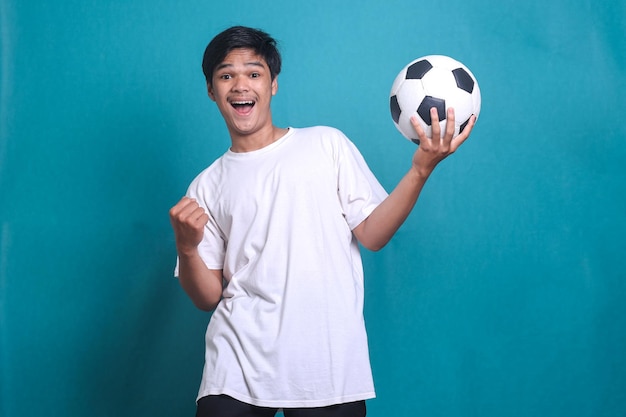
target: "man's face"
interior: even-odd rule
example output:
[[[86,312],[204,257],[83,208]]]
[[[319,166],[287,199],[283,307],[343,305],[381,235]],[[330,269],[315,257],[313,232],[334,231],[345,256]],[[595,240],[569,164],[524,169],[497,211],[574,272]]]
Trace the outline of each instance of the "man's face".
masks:
[[[272,123],[270,106],[271,98],[277,91],[277,79],[272,80],[270,70],[265,60],[250,49],[242,48],[231,51],[215,69],[213,75],[212,84],[208,86],[208,93],[210,98],[215,101],[226,123],[232,137],[237,137],[251,135],[264,128],[271,127]]]

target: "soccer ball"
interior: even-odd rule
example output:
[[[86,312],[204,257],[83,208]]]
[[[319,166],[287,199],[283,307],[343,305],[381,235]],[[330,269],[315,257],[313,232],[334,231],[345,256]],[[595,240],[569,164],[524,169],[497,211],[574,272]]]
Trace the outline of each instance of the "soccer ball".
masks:
[[[450,57],[439,55],[431,55],[414,60],[401,70],[393,82],[389,98],[391,115],[394,123],[403,136],[417,144],[419,140],[410,120],[412,115],[418,115],[418,120],[428,137],[432,137],[430,109],[436,106],[439,117],[442,137],[445,131],[447,108],[452,107],[455,111],[455,127],[454,136],[458,135],[467,125],[472,114],[478,117],[481,105],[481,99],[480,90],[476,79],[466,66]]]

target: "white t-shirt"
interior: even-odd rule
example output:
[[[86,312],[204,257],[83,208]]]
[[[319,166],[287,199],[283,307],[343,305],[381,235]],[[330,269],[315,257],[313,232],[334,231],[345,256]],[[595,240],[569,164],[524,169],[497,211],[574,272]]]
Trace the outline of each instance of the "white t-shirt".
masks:
[[[373,175],[355,146],[338,130],[326,126],[298,129],[290,128],[286,135],[267,147],[247,153],[227,152],[199,175],[189,187],[188,194],[211,214],[199,252],[209,269],[223,269],[225,283],[223,298],[212,315],[206,334],[206,355],[202,381],[198,396],[225,394],[244,402],[265,407],[316,407],[373,398],[374,392],[363,313],[364,282],[358,243],[351,230],[362,222],[387,195]]]

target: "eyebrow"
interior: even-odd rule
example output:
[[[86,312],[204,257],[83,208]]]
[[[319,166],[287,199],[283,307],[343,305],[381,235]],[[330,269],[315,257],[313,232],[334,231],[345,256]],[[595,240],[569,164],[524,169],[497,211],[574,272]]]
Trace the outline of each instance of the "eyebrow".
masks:
[[[265,67],[261,61],[252,61],[244,63],[244,66],[251,66],[265,68]],[[222,70],[220,69],[233,67],[233,64],[227,63],[223,63],[218,65],[215,69],[215,71]]]

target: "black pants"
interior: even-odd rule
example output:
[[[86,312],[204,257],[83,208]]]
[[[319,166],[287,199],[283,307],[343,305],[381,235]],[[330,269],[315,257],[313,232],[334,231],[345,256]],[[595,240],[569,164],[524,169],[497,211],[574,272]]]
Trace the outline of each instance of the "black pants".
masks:
[[[220,395],[216,396],[209,396],[201,398],[198,402],[197,407],[196,417],[273,417],[277,412],[278,408],[260,407],[241,402],[225,395]],[[282,410],[285,417],[365,417],[366,413],[366,408],[365,401],[358,401],[349,403],[334,405],[326,407],[304,408],[286,408]]]

